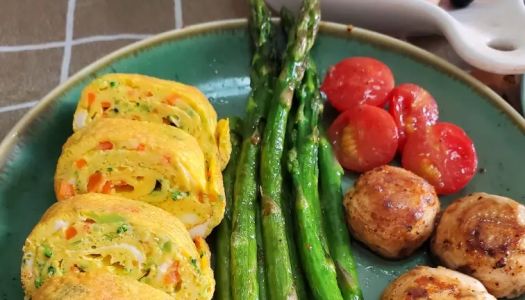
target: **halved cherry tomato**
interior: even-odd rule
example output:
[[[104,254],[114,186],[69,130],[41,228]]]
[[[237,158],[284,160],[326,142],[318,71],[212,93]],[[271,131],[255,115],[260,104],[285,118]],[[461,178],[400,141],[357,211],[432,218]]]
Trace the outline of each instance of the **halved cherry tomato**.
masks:
[[[383,106],[386,102],[388,93],[394,88],[394,77],[389,67],[380,61],[369,57],[351,57],[343,60],[330,68],[322,84],[321,89],[326,95],[331,104],[340,111],[344,111],[355,107],[361,104],[367,104],[377,106]]]
[[[473,142],[465,132],[459,127],[450,123],[438,122],[437,124],[418,131],[408,136],[402,156],[402,166],[424,178],[435,187],[437,193],[444,195],[454,193],[465,187],[475,174],[477,166],[477,155]]]
[[[409,83],[405,83],[394,88],[388,96],[389,106],[389,111],[398,127],[399,139],[399,150],[403,149],[406,140],[406,136],[416,131],[421,128],[427,127],[436,123],[439,115],[437,104],[432,96],[423,88],[415,84]]]
[[[389,162],[394,158],[398,145],[398,137],[396,124],[388,112],[381,108],[369,105],[363,105],[342,113],[333,123],[329,129],[329,137],[333,144],[338,159],[342,166],[349,170],[361,172],[369,170]]]

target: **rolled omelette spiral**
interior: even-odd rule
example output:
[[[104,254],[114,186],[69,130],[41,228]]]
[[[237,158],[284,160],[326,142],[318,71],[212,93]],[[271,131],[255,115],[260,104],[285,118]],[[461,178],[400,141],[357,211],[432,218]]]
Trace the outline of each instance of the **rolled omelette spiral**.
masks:
[[[217,120],[217,114],[213,107],[204,94],[195,87],[180,83],[137,74],[106,74],[94,80],[83,89],[74,117],[73,126],[74,132],[82,128],[95,120],[103,118],[123,118],[165,124],[184,130],[196,138],[204,154],[208,171],[211,175],[209,182],[210,189],[214,189],[217,194],[223,194],[223,187],[221,170],[227,165],[231,150],[228,120]]]
[[[21,272],[22,282],[27,298],[31,298],[39,288],[46,284],[49,278],[76,273],[107,272],[141,282],[180,299],[211,299],[215,284],[210,264],[210,253],[208,247],[201,237],[193,241],[182,223],[176,218],[163,210],[139,201],[134,201],[118,196],[90,193],[73,197],[67,201],[57,202],[49,208],[27,238],[24,245]]]
[[[65,143],[57,165],[55,176],[55,192],[59,201],[63,201],[75,195],[93,192],[108,194],[116,194],[132,199],[146,202],[164,209],[178,217],[186,226],[192,237],[202,236],[206,237],[223,218],[225,205],[222,185],[220,190],[210,187],[209,181],[223,182],[220,175],[209,173],[206,168],[204,155],[195,138],[178,128],[148,122],[119,119],[103,118],[76,132]]]
[[[127,300],[131,299],[142,300],[171,300],[173,297],[161,291],[139,281],[107,272],[99,271],[85,273],[70,272],[62,276],[56,276],[48,278],[44,284],[33,294],[32,300],[90,300],[94,299],[103,300]]]

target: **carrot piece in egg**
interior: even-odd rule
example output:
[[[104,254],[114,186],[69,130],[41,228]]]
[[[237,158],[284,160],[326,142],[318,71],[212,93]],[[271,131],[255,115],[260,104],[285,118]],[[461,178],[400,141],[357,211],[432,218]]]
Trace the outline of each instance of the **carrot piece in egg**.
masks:
[[[103,179],[103,177],[101,173],[97,171],[97,172],[94,173],[89,177],[87,187],[88,192],[97,192],[100,187],[102,183]]]
[[[87,164],[86,160],[82,159],[80,159],[76,161],[75,164],[78,169],[80,169],[86,166]]]
[[[179,262],[177,261],[170,266],[164,278],[165,283],[170,284],[177,284],[180,280],[179,266]]]
[[[89,92],[87,95],[88,101],[88,108],[91,107],[91,106],[94,102],[96,97],[94,93],[93,92]]]
[[[113,149],[113,144],[109,141],[103,141],[99,142],[99,149],[104,150],[109,150]]]
[[[174,106],[178,99],[178,95],[176,94],[172,94],[168,95],[165,99],[165,102],[168,104]]]
[[[102,189],[102,193],[106,194],[110,194],[112,190],[113,186],[113,183],[111,181],[107,181],[104,185]]]
[[[108,101],[103,101],[102,103],[101,101],[101,106],[103,110],[106,110],[111,107],[111,103]]]
[[[59,190],[57,196],[59,200],[62,200],[67,199],[74,196],[75,195],[75,191],[74,186],[66,181],[62,181],[60,184]]]
[[[73,226],[70,226],[66,229],[65,234],[65,238],[68,240],[74,237],[75,235],[76,237],[77,231]]]

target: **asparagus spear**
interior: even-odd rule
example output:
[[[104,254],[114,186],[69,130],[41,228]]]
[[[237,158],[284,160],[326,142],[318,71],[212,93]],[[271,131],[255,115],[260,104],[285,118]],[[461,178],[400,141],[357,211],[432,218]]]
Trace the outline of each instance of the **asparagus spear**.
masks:
[[[330,252],[336,266],[338,282],[340,289],[345,300],[358,300],[363,299],[362,293],[358,282],[358,278],[356,270],[356,266],[350,245],[350,239],[344,218],[342,200],[343,196],[342,192],[341,181],[344,172],[334,155],[330,144],[324,135],[321,135],[319,146],[320,191],[322,200],[321,205],[325,223],[327,229],[327,235]]]
[[[233,190],[237,166],[237,158],[240,152],[241,136],[240,131],[242,127],[238,118],[230,118],[230,137],[232,146],[231,159],[227,166],[223,172],[223,177],[226,200],[225,217],[218,227],[214,238],[215,264],[214,268],[217,282],[214,299],[225,300],[231,299],[230,270],[230,246],[231,224],[231,209],[233,194]]]
[[[361,290],[359,286],[355,263],[350,245],[350,240],[344,219],[342,200],[342,196],[341,179],[344,172],[333,154],[331,146],[324,136],[321,136],[319,144],[320,193],[322,201],[320,201],[321,205],[323,218],[328,241],[329,249],[336,267],[338,284],[341,291],[342,295],[345,300],[354,300],[363,299]],[[293,16],[289,10],[284,7],[281,11],[281,21],[285,31],[289,31],[293,24]]]
[[[257,259],[258,257],[257,263],[259,286],[259,299],[263,300],[268,299],[267,293],[266,276],[264,265],[264,253],[262,235],[261,215],[260,206],[256,204],[256,230],[257,252]]]
[[[301,81],[304,74],[305,59],[315,40],[317,32],[320,16],[319,4],[318,0],[305,0],[293,35],[294,39],[288,46],[282,70],[275,84],[273,102],[268,116],[263,138],[261,157],[261,171],[262,219],[265,254],[265,264],[267,275],[269,299],[296,299],[297,295],[290,259],[289,247],[286,232],[285,216],[282,210],[283,206],[282,195],[282,164],[286,126],[294,91]]]
[[[287,46],[288,48],[295,39],[295,33],[294,28],[295,18],[293,14],[287,7],[283,6],[280,11],[281,25],[281,27],[284,33],[288,38],[287,42]]]
[[[309,57],[304,79],[297,95],[300,104],[296,115],[294,135],[294,146],[289,153],[289,166],[295,188],[295,212],[300,255],[310,287],[316,299],[343,299],[338,286],[336,268],[329,254],[325,231],[322,223],[318,187],[318,145],[319,137],[318,122],[322,105],[316,68],[313,60]]]
[[[250,0],[250,30],[254,46],[254,52],[252,60],[251,83],[252,91],[249,97],[246,110],[247,114],[241,152],[239,159],[235,184],[233,212],[233,226],[231,238],[231,255],[232,267],[231,274],[233,299],[251,300],[259,298],[259,293],[265,291],[264,280],[264,271],[258,267],[258,258],[261,254],[257,248],[256,208],[257,204],[258,188],[257,181],[261,134],[263,123],[263,118],[266,113],[266,103],[272,98],[271,87],[273,80],[274,67],[271,15],[263,0]],[[263,290],[259,291],[261,283]]]
[[[233,214],[233,225],[231,239],[231,254],[232,268],[231,272],[232,280],[232,291],[233,299],[258,299],[259,295],[259,290],[257,262],[256,221],[257,187],[256,177],[257,169],[256,163],[259,151],[257,145],[245,139],[242,144],[241,152],[237,169],[237,175],[235,184]]]
[[[283,209],[285,217],[286,231],[289,249],[291,266],[293,274],[295,287],[297,292],[298,299],[308,299],[309,292],[306,284],[300,262],[297,245],[295,237],[293,209],[293,189],[291,185],[284,184],[283,189]],[[294,41],[294,33],[293,28],[295,20],[293,14],[285,7],[283,7],[280,12],[281,18],[281,26],[285,36],[291,35],[289,41]],[[293,145],[291,140],[294,123],[293,118],[288,118],[285,136],[285,146],[284,151],[288,151]],[[291,182],[292,180],[287,168],[283,168],[283,182]],[[293,116],[297,109],[296,103],[294,101],[289,113]],[[283,54],[283,62],[285,58]]]

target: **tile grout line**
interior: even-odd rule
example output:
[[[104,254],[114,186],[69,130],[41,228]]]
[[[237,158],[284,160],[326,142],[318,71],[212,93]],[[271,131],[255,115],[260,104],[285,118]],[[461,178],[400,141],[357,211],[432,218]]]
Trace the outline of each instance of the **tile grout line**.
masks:
[[[63,41],[55,41],[53,42],[44,43],[38,44],[17,45],[9,46],[0,46],[0,53],[11,52],[31,51],[34,50],[43,50],[57,48],[65,46]]]
[[[77,39],[72,41],[72,45],[78,45],[95,42],[105,41],[128,40],[139,40],[147,38],[152,36],[152,34],[140,34],[126,33],[122,33],[124,34],[108,35],[99,35],[86,37]]]
[[[125,34],[107,35],[98,35],[85,37],[70,41],[72,46],[86,44],[96,42],[105,41],[128,40],[140,40],[152,36],[152,34],[145,34],[123,33]],[[8,46],[0,46],[0,53],[11,52],[15,52],[30,51],[51,49],[65,47],[65,41],[55,41],[53,42],[44,43],[36,44],[18,45]]]
[[[60,83],[64,82],[68,78],[69,74],[69,67],[71,59],[72,44],[73,36],[74,17],[76,2],[76,0],[68,0],[67,8],[66,23],[66,28],[64,46],[64,50],[60,76]]]
[[[175,21],[175,28],[177,29],[181,29],[183,26],[183,21],[182,6],[181,1],[183,0],[174,0],[174,7],[175,13],[174,11]]]
[[[2,107],[0,107],[0,113],[10,112],[27,108],[30,108],[34,106],[40,101],[36,100],[33,100],[35,101],[32,101],[20,103],[15,104]]]

